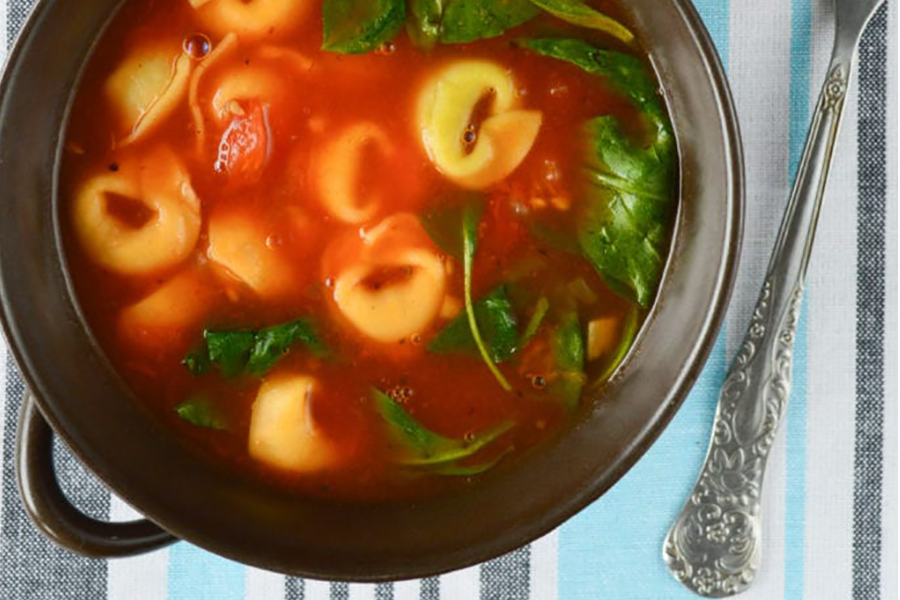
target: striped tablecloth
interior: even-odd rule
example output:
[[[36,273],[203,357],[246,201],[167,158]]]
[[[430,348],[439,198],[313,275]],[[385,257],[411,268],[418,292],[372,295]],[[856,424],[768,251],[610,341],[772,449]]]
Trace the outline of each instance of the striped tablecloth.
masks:
[[[831,46],[831,0],[698,0],[698,5],[730,75],[745,142],[748,198],[743,260],[726,324],[699,383],[673,422],[643,460],[607,495],[544,539],[489,563],[438,578],[374,586],[305,581],[244,567],[182,543],[145,557],[114,561],[87,560],[59,549],[42,539],[23,514],[16,490],[13,463],[15,422],[23,391],[21,376],[0,341],[0,372],[3,466],[0,493],[0,599],[150,600],[337,599],[654,600],[691,597],[668,574],[661,560],[661,541],[693,482],[706,449],[718,386],[742,336],[768,260]],[[798,339],[794,386],[787,424],[774,451],[765,490],[764,569],[746,599],[894,599],[898,597],[897,434],[897,0],[889,0],[866,33],[813,256]],[[60,447],[57,463],[72,499],[95,516],[116,519],[133,517],[132,511],[95,481]],[[0,0],[0,57],[11,44],[35,0]]]

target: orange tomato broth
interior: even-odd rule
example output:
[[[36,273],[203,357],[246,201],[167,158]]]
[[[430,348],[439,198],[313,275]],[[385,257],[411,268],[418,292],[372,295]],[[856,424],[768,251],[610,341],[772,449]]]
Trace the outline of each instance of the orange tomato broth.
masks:
[[[427,494],[470,483],[476,478],[413,474],[394,463],[381,418],[372,408],[371,389],[410,388],[404,407],[425,426],[450,438],[464,438],[511,418],[516,426],[478,455],[483,460],[511,460],[560,432],[573,415],[539,388],[519,357],[498,366],[515,389],[505,393],[479,356],[429,353],[426,345],[449,321],[439,317],[421,336],[390,345],[372,342],[343,320],[328,300],[330,280],[321,263],[331,241],[360,229],[329,217],[316,197],[310,165],[318,150],[348,125],[368,120],[386,130],[395,153],[365,152],[366,168],[357,187],[376,193],[382,203],[366,228],[397,212],[424,213],[446,199],[464,194],[429,161],[416,128],[416,101],[424,81],[443,65],[459,59],[484,58],[508,67],[514,75],[524,108],[542,111],[544,124],[524,162],[505,181],[486,190],[474,269],[473,296],[476,300],[529,261],[539,265],[521,274],[516,284],[537,294],[583,278],[598,300],[582,308],[581,326],[595,318],[612,318],[620,327],[633,305],[611,292],[585,259],[551,247],[530,234],[530,222],[553,222],[565,229],[573,239],[582,161],[578,134],[586,119],[608,113],[633,126],[637,118],[635,110],[597,78],[567,64],[534,55],[509,43],[514,37],[562,31],[609,47],[609,40],[543,16],[496,39],[461,45],[439,45],[427,53],[415,48],[403,32],[386,51],[354,56],[322,52],[318,2],[294,34],[238,43],[237,49],[211,65],[201,81],[198,98],[204,107],[211,102],[210,82],[227,69],[273,69],[284,90],[268,100],[268,129],[259,128],[260,107],[247,104],[231,123],[221,124],[204,114],[205,139],[201,143],[187,100],[150,136],[120,147],[103,84],[130,49],[162,40],[177,42],[203,31],[187,1],[135,0],[126,4],[99,44],[87,68],[71,116],[63,162],[62,211],[67,216],[76,189],[89,175],[114,171],[120,163],[159,146],[171,148],[185,164],[202,208],[202,235],[190,259],[176,267],[147,275],[117,275],[98,266],[84,253],[69,218],[63,218],[68,262],[82,310],[108,357],[138,397],[195,446],[237,467],[240,472],[308,494],[351,500]],[[313,375],[319,384],[312,398],[312,414],[317,426],[339,447],[340,465],[318,472],[300,474],[271,467],[247,455],[249,416],[261,380],[247,375],[230,380],[215,371],[196,378],[181,363],[183,356],[201,342],[204,329],[252,329],[281,323],[300,317],[312,318],[332,357],[318,360],[298,344],[277,364],[272,373],[298,372]],[[260,298],[240,282],[213,268],[206,255],[208,218],[230,213],[264,230],[267,245],[284,264],[285,290],[276,298]],[[186,327],[129,330],[120,323],[121,311],[189,268],[199,273],[200,284],[186,288],[182,309],[198,313]],[[212,398],[229,426],[223,431],[204,429],[180,420],[174,408],[198,392]],[[215,170],[220,145],[230,126],[234,152],[227,173]],[[463,265],[454,261],[446,289],[461,302],[463,297]],[[262,48],[288,48],[309,60],[305,67],[298,61]],[[539,335],[519,355],[540,355],[546,336]],[[137,226],[147,215],[131,214],[126,205],[120,218]],[[588,374],[596,377],[603,365],[587,364]],[[520,332],[529,316],[519,314]],[[210,34],[213,48],[221,41]]]

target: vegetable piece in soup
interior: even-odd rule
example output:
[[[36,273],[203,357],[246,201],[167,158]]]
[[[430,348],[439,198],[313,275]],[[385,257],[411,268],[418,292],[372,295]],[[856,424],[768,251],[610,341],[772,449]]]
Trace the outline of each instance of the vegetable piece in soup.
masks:
[[[566,429],[602,398],[605,385],[625,365],[660,286],[678,204],[677,149],[658,84],[618,4],[547,0],[131,0],[121,10],[87,67],[66,135],[61,205],[68,262],[83,313],[110,359],[141,401],[200,451],[229,464],[238,475],[305,494],[349,501],[422,497],[469,485],[515,464]]]

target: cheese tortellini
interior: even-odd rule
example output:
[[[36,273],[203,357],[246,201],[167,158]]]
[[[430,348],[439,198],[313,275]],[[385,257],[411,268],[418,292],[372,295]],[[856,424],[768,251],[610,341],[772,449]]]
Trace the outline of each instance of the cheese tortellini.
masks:
[[[185,331],[200,321],[205,316],[214,295],[209,281],[201,275],[197,267],[191,266],[177,274],[147,296],[136,303],[126,307],[119,316],[119,331],[123,338],[127,340],[152,346],[174,334]]]
[[[216,265],[224,269],[227,274],[245,284],[261,297],[273,297],[288,293],[293,287],[294,279],[287,263],[281,256],[268,242],[268,235],[251,215],[238,212],[226,212],[212,215],[209,221],[207,257]]]
[[[338,310],[354,327],[368,338],[381,343],[394,343],[424,331],[440,313],[445,298],[446,278],[444,262],[415,216],[409,213],[400,213],[387,218],[372,228],[353,232],[335,242],[326,253],[324,268],[326,277],[332,280],[333,300]]]
[[[312,417],[311,402],[318,386],[314,378],[301,374],[283,374],[268,378],[260,388],[252,408],[249,436],[249,454],[255,458],[279,468],[297,472],[311,472],[325,469],[336,462],[339,456],[334,443],[319,430]]]
[[[309,0],[188,0],[196,10],[199,18],[216,35],[223,36],[230,32],[236,32],[243,38],[255,39],[267,36],[280,36],[296,28],[309,14],[313,3]]]
[[[106,268],[124,274],[145,274],[175,266],[187,258],[197,243],[201,226],[200,201],[191,186],[189,175],[180,160],[167,148],[159,148],[140,157],[131,157],[120,162],[117,171],[93,177],[83,184],[76,193],[73,206],[73,219],[77,236],[86,253],[96,262]],[[114,214],[109,204],[117,199],[140,204],[147,216],[141,224],[127,223]]]
[[[320,201],[330,214],[341,221],[351,224],[360,224],[373,218],[381,206],[383,200],[376,192],[364,191],[360,183],[360,175],[366,166],[363,162],[366,148],[371,148],[388,158],[395,153],[395,148],[388,134],[376,124],[371,122],[359,122],[348,127],[331,140],[314,162],[313,169],[313,177],[317,187]]]
[[[462,187],[473,189],[483,189],[503,180],[519,166],[532,148],[542,123],[542,112],[519,108],[515,80],[507,70],[495,63],[483,60],[467,60],[454,63],[442,70],[424,86],[418,101],[418,125],[427,154],[438,170]],[[476,110],[484,102],[489,102],[488,114],[480,124],[472,121],[477,117]]]
[[[105,92],[117,116],[122,137],[120,145],[127,145],[151,134],[182,103],[188,92],[195,61],[178,46],[163,45],[158,47],[140,49],[127,56],[119,65],[106,82]]]

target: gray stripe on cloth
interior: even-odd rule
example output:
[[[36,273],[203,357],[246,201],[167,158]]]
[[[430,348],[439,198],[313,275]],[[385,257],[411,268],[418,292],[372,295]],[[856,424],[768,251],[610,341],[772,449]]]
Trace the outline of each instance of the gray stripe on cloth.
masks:
[[[421,580],[420,585],[420,600],[440,600],[441,596],[440,591],[440,579],[437,577],[429,577]]]
[[[7,31],[7,49],[10,49],[14,43],[18,34],[31,12],[36,0],[6,0],[7,10],[6,33]]]
[[[480,569],[481,600],[528,600],[530,596],[530,546],[525,546],[503,556],[483,564]]]
[[[18,600],[76,600],[103,598],[106,594],[107,566],[105,561],[85,558],[58,547],[43,536],[29,520],[20,502],[15,475],[15,435],[17,418],[25,391],[25,385],[11,357],[8,357],[6,366],[6,410],[4,430],[2,484],[3,490],[2,523],[0,528],[0,597]],[[90,475],[62,444],[57,442],[54,449],[56,470],[67,496],[77,507],[96,518],[105,519],[109,514],[109,492]]]
[[[856,352],[856,422],[855,426],[852,590],[854,600],[875,600],[880,598],[884,421],[885,251],[887,176],[886,168],[887,48],[887,6],[883,5],[863,36],[860,48],[858,150],[858,204]]]
[[[304,600],[305,596],[305,583],[303,579],[289,576],[285,578],[285,587],[284,594],[285,600]]]
[[[341,582],[332,582],[330,586],[330,596],[331,600],[349,600],[349,584]]]
[[[377,584],[375,590],[376,600],[394,600],[394,589],[393,584],[389,583],[380,583],[382,584]]]

